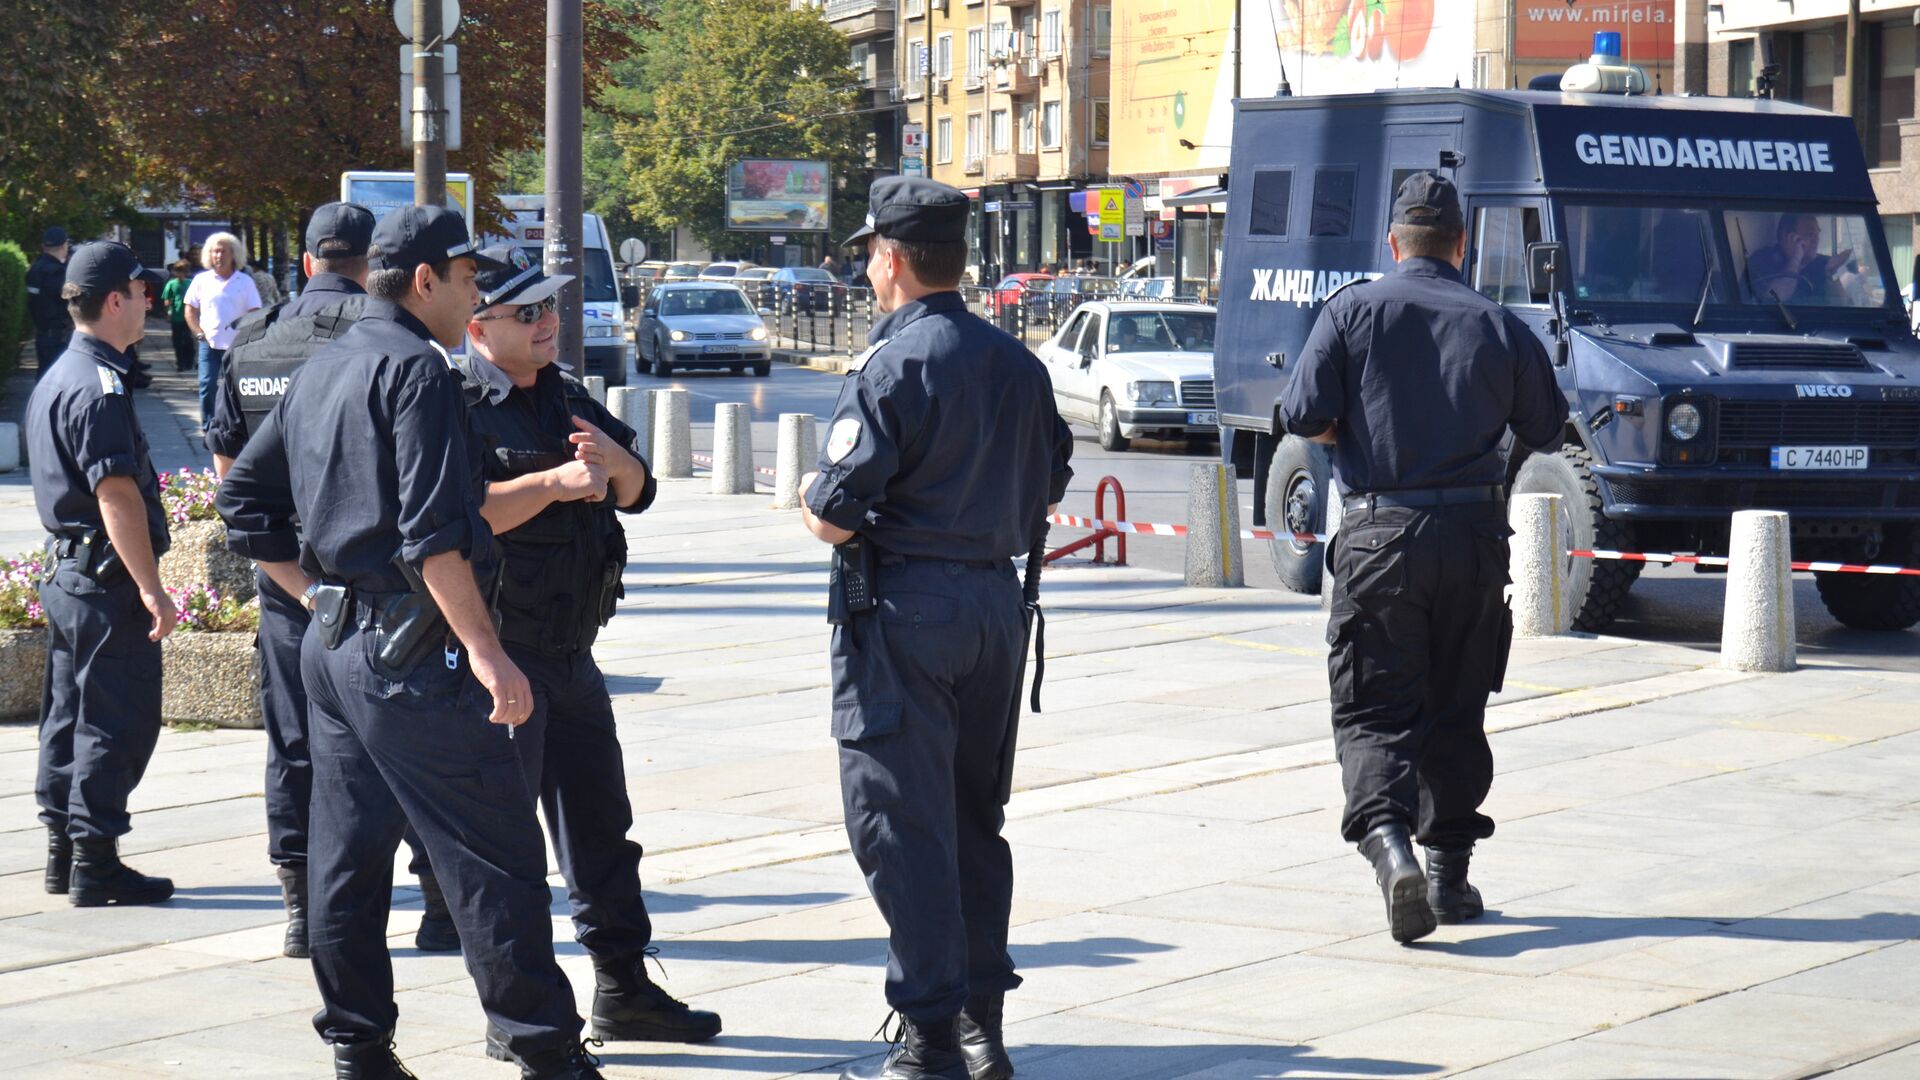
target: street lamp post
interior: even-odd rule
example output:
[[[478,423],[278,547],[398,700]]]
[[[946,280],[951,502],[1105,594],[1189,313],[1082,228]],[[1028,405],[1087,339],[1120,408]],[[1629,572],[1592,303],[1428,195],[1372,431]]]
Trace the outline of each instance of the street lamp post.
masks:
[[[444,33],[441,3],[437,0],[416,0],[412,5],[413,144],[415,205],[442,206],[446,201],[447,144],[447,118],[444,85]]]
[[[559,319],[559,361],[577,376],[585,377],[582,313],[583,283],[581,276],[583,208],[582,184],[583,22],[581,0],[547,0],[545,191],[546,233],[543,261],[546,274],[569,274],[575,278],[557,293]]]

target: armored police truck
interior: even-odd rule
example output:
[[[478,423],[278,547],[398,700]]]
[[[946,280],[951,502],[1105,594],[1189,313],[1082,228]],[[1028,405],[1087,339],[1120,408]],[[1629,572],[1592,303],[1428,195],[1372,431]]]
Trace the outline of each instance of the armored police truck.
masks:
[[[1392,195],[1409,171],[1437,168],[1460,187],[1469,233],[1465,282],[1518,314],[1546,344],[1569,408],[1558,450],[1510,454],[1511,489],[1560,494],[1566,548],[1724,554],[1733,510],[1756,507],[1790,512],[1795,559],[1920,564],[1920,348],[1908,328],[1860,145],[1850,119],[1771,100],[1450,89],[1237,102],[1215,366],[1224,456],[1256,481],[1255,519],[1294,532],[1320,531],[1331,480],[1324,450],[1279,430],[1276,404],[1323,303],[1336,288],[1392,270],[1385,238]],[[1852,627],[1901,630],[1920,620],[1920,578],[1819,573],[1819,594],[1835,618]],[[1641,564],[1569,558],[1564,579],[1576,629],[1597,630],[1613,619]],[[1277,568],[1290,589],[1319,590],[1322,547],[1283,540],[1273,545]]]

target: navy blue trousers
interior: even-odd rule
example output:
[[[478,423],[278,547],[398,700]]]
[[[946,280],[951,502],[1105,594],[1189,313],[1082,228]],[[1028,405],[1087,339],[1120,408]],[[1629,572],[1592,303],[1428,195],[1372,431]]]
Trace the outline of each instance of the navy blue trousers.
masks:
[[[39,586],[39,594],[49,627],[40,727],[40,749],[35,790],[42,823],[77,840],[113,839],[131,830],[127,801],[150,761],[161,726],[161,646],[147,638],[153,624],[130,577],[105,587],[74,569],[72,560],[62,560],[52,580]]]
[[[385,1039],[398,1022],[387,939],[394,852],[410,821],[436,867],[483,1009],[518,1057],[566,1047],[578,1039],[582,1024],[569,985],[554,959],[544,854],[531,788],[508,730],[486,721],[491,701],[458,652],[450,669],[437,649],[401,682],[385,679],[371,668],[371,634],[350,629],[338,649],[326,650],[311,631],[303,644],[302,669],[309,700],[309,732],[314,782],[310,828],[310,946],[323,1004],[314,1025],[330,1044]]]
[[[833,735],[838,740],[845,819],[851,848],[890,931],[885,993],[890,1006],[920,1024],[937,1025],[951,1021],[970,994],[1000,993],[1020,985],[1007,946],[1013,880],[1011,851],[1000,834],[1005,816],[994,791],[998,758],[1023,663],[1024,617],[1020,586],[1011,563],[988,567],[953,562],[916,560],[881,564],[877,576],[878,607],[833,629]]]
[[[259,664],[260,698],[268,747],[264,791],[267,817],[269,857],[275,865],[301,867],[308,861],[308,827],[312,782],[312,767],[308,738],[307,699],[301,676],[301,644],[311,617],[305,608],[261,573],[257,581],[260,615],[256,645]]]

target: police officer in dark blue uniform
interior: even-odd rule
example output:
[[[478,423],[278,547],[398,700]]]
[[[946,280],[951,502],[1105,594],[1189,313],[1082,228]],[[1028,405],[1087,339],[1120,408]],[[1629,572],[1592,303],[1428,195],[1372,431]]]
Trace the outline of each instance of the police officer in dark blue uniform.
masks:
[[[873,184],[868,224],[848,241],[865,241],[877,305],[888,314],[872,331],[864,366],[843,385],[817,475],[808,478],[803,518],[815,536],[835,544],[832,732],[839,744],[844,810],[851,847],[890,931],[886,997],[903,1019],[899,1040],[882,1062],[843,1075],[890,1080],[1001,1080],[1014,1074],[1000,1033],[1003,994],[1020,984],[1007,949],[1013,866],[1003,828],[1002,757],[1024,665],[1025,605],[1011,557],[1032,550],[1070,479],[1071,434],[1058,415],[1044,367],[1016,340],[968,312],[957,288],[965,266],[968,199],[958,189],[923,179],[894,177]]]
[[[314,614],[302,653],[314,783],[310,824],[311,951],[324,1006],[314,1024],[334,1049],[337,1080],[388,1080],[409,1075],[391,1051],[397,1015],[385,938],[395,848],[406,823],[412,822],[441,873],[483,1007],[530,1079],[598,1080],[597,1064],[579,1042],[581,1022],[553,952],[542,839],[512,730],[533,710],[532,689],[498,643],[489,602],[494,570],[493,537],[480,513],[479,461],[471,446],[460,382],[444,350],[459,343],[476,298],[474,274],[499,265],[476,254],[459,213],[436,207],[406,207],[379,222],[365,315],[296,373],[280,408],[269,414],[237,458],[216,499],[234,550],[247,555]]]
[[[593,961],[596,988],[591,1017],[595,1039],[700,1042],[719,1034],[722,1022],[714,1013],[690,1009],[657,986],[644,970],[653,935],[637,872],[643,849],[626,837],[633,821],[612,701],[590,647],[621,596],[628,547],[618,513],[639,514],[651,505],[658,489],[638,446],[638,436],[556,366],[559,324],[554,295],[573,277],[547,274],[517,245],[500,245],[481,252],[506,266],[477,276],[481,301],[467,327],[471,348],[459,364],[465,379],[471,429],[488,483],[482,513],[502,545],[499,634],[508,656],[527,675],[533,690],[533,711],[517,740],[531,785],[539,792],[561,871],[568,885],[576,936]],[[488,1030],[488,1053],[499,1060],[510,1058],[499,1031]],[[426,882],[431,868],[415,866]]]
[[[1396,194],[1388,239],[1398,266],[1383,279],[1346,286],[1328,298],[1281,401],[1286,430],[1333,446],[1334,469],[1344,496],[1342,523],[1331,548],[1334,593],[1328,630],[1332,720],[1347,799],[1341,830],[1373,862],[1395,940],[1407,942],[1483,912],[1480,895],[1466,880],[1472,845],[1493,834],[1494,821],[1478,812],[1492,781],[1492,757],[1483,727],[1486,701],[1502,682],[1513,626],[1502,592],[1509,580],[1505,435],[1509,429],[1530,448],[1557,445],[1568,411],[1542,346],[1517,317],[1462,282],[1467,235],[1454,184],[1432,171],[1409,175]],[[1411,848],[1409,831],[1429,850],[1425,878]]]
[[[29,315],[34,327],[37,363],[36,378],[44,376],[66,347],[75,326],[61,293],[65,283],[66,263],[70,254],[69,238],[63,226],[55,225],[45,229],[41,244],[41,252],[27,271],[26,284]]]
[[[374,216],[364,206],[338,202],[322,205],[311,214],[302,259],[308,284],[299,297],[245,318],[228,353],[206,439],[218,473],[224,478],[252,432],[279,401],[292,374],[321,346],[344,331],[362,312]],[[282,955],[308,957],[308,817],[313,777],[307,737],[307,700],[300,678],[300,650],[310,617],[305,607],[261,572],[257,579],[260,619],[256,645],[259,655],[259,691],[268,745],[265,786],[269,855],[280,881],[288,917]]]
[[[151,758],[161,725],[161,640],[171,631],[177,615],[159,579],[158,562],[170,539],[148,446],[124,382],[130,365],[128,349],[144,335],[146,292],[162,280],[122,244],[99,241],[79,248],[67,263],[60,294],[76,326],[66,347],[38,381],[27,407],[28,452],[36,507],[49,534],[49,575],[38,590],[49,628],[36,798],[50,836],[45,888],[79,906],[158,903],[173,894],[172,881],[141,875],[118,861],[117,838],[130,830],[127,800]]]

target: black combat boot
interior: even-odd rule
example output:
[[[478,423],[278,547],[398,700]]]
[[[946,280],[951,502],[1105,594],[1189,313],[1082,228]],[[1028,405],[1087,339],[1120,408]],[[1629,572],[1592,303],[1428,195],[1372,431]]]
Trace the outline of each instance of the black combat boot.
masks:
[[[965,1061],[970,1080],[1011,1080],[1015,1073],[1004,1042],[1002,1018],[1004,995],[996,993],[970,996],[954,1023],[955,1038]]]
[[[276,869],[283,893],[283,899],[287,915],[287,924],[283,945],[283,956],[291,958],[307,958],[311,955],[308,943],[308,893],[306,868],[304,864],[296,866],[281,866]]]
[[[56,895],[65,895],[69,892],[73,855],[73,842],[63,831],[49,828],[45,884],[46,893]]]
[[[949,1022],[923,1026],[903,1016],[899,1018],[900,1028],[889,1051],[881,1061],[847,1067],[839,1080],[970,1080],[967,1059],[963,1054],[955,1034],[955,1022]]]
[[[1428,907],[1425,876],[1413,852],[1406,826],[1395,821],[1374,827],[1359,843],[1360,850],[1373,864],[1377,881],[1386,903],[1390,931],[1393,939],[1404,944],[1431,934],[1436,926],[1433,911]]]
[[[656,985],[644,969],[649,953],[607,958],[594,957],[595,993],[591,1014],[591,1026],[594,1039],[608,1041],[647,1041],[689,1043],[705,1042],[721,1033],[722,1019],[715,1013],[690,1008]]]
[[[394,1052],[391,1038],[370,1042],[333,1045],[335,1080],[418,1080],[400,1061]]]
[[[601,1061],[580,1043],[575,1043],[571,1048],[535,1054],[520,1061],[522,1080],[605,1080],[599,1069]]]
[[[1427,847],[1427,903],[1440,924],[1455,924],[1481,917],[1485,911],[1481,893],[1467,881],[1468,869],[1473,848],[1469,846],[1456,852]]]
[[[416,948],[423,952],[459,952],[462,944],[436,877],[430,874],[420,874],[419,879],[424,905],[424,912],[415,937]]]
[[[115,839],[76,841],[69,900],[72,905],[82,907],[152,904],[163,902],[173,895],[174,885],[170,879],[142,875],[120,861]]]

